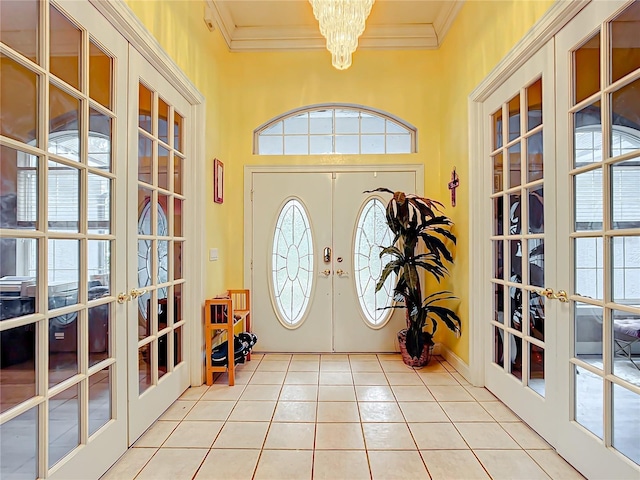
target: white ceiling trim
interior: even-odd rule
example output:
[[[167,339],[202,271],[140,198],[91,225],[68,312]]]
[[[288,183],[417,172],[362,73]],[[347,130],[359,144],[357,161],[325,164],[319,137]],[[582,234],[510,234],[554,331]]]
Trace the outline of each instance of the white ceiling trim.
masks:
[[[267,51],[282,50],[286,51],[305,50],[319,50],[327,48],[325,40],[320,34],[318,26],[299,25],[238,27],[235,23],[226,3],[213,0],[206,0],[221,33],[231,52],[254,51]],[[438,48],[446,32],[462,5],[463,1],[453,1],[448,3],[437,19],[435,23],[383,25],[369,25],[359,41],[359,49],[433,49]]]

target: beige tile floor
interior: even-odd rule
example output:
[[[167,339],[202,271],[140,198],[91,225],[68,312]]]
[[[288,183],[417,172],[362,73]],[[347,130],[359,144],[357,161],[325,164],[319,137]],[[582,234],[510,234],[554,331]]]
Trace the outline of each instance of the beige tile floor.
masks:
[[[406,368],[398,355],[254,355],[252,361],[239,367],[235,387],[229,387],[223,374],[212,387],[189,388],[105,475],[102,479],[225,479],[285,480],[290,479],[465,479],[578,479],[583,478],[541,438],[485,389],[470,386],[454,368],[440,358],[435,358],[428,367],[416,371]]]

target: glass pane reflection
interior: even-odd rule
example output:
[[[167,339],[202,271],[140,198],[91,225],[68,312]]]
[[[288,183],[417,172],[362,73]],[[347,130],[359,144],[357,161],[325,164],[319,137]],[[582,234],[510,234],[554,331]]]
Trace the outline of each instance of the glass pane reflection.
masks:
[[[592,305],[583,303],[576,303],[574,314],[574,330],[575,332],[574,345],[575,356],[580,359],[593,365],[600,369],[603,369],[603,352],[602,348],[603,344],[603,311],[602,307]]]
[[[527,98],[527,132],[542,124],[542,79],[538,79],[537,81],[528,87],[526,92]]]
[[[44,5],[40,0],[33,0],[7,1],[3,0],[2,5],[2,15],[0,15],[0,40],[11,48],[15,50],[36,63],[40,55],[38,47],[40,6]],[[20,24],[19,34],[16,34],[15,19],[21,19]]]
[[[89,94],[91,98],[110,110],[111,108],[112,81],[113,65],[113,59],[102,51],[103,50],[90,39],[89,54]]]
[[[0,378],[2,378],[2,388],[0,388],[0,414],[36,395],[35,349],[36,345],[35,324],[29,324],[0,332],[0,349],[1,353],[0,368]],[[0,298],[0,320],[5,320],[5,309],[14,308],[13,304],[23,302],[18,295],[13,301],[5,298]],[[4,443],[1,448],[4,449]]]
[[[542,296],[534,292],[529,292],[529,319],[530,323],[529,330],[530,335],[539,340],[544,341],[545,339],[544,333],[545,327],[545,297]]]
[[[530,388],[543,397],[545,396],[545,376],[544,353],[544,349],[533,344],[529,344],[529,374],[528,383]]]
[[[151,368],[151,344],[146,344],[138,350],[138,361],[139,367],[138,372],[139,376],[138,381],[140,395],[146,391],[153,383]]]
[[[613,439],[612,444],[616,449],[639,465],[640,463],[640,416],[632,412],[640,412],[640,395],[625,388],[617,384],[612,384],[613,390],[612,396],[613,410]]]
[[[589,231],[602,230],[603,226],[603,191],[602,168],[589,171],[574,176],[574,182],[575,231]]]
[[[88,151],[88,165],[97,168],[107,171],[111,171],[112,119],[98,111],[90,108],[89,113],[89,128]]]
[[[49,441],[48,445],[49,461],[50,468],[79,445],[79,428],[80,424],[79,419],[79,385],[76,384],[53,397],[49,401]]]
[[[636,314],[619,310],[613,310],[611,314],[612,316],[612,331],[613,373],[617,376],[634,385],[640,386],[640,350],[637,349],[640,338],[640,314]]]
[[[495,193],[503,190],[503,157],[502,152],[492,157],[493,165],[493,173],[494,183],[493,192]]]
[[[600,90],[600,32],[598,32],[587,41],[578,49],[574,53],[574,88],[575,92],[574,105],[594,94]]]
[[[0,53],[0,75],[2,79],[0,83],[0,111],[2,111],[2,120],[0,124],[0,134],[27,144],[37,139],[38,131],[37,127],[38,110],[37,91],[39,84],[38,75],[4,55]],[[4,24],[5,15],[2,15],[2,23]],[[14,93],[20,91],[20,96]]]
[[[626,304],[636,304],[640,298],[640,236],[612,237],[612,253],[613,261],[612,284],[612,299],[616,302]]]
[[[544,265],[544,240],[540,239],[532,239],[527,241],[528,248],[529,268],[529,284],[533,286],[544,287],[545,276]]]
[[[511,141],[515,139],[520,136],[520,96],[518,93],[514,98],[510,100],[508,104],[509,118],[509,125],[508,140]]]
[[[493,248],[494,256],[493,260],[494,270],[493,276],[497,279],[503,279],[504,274],[503,261],[504,263],[503,252],[503,240],[493,241]]]
[[[9,479],[32,479],[37,478],[37,445],[38,441],[37,416],[38,407],[34,407],[0,426],[0,461],[2,477]]]
[[[78,169],[57,162],[49,161],[48,168],[48,226],[50,231],[69,232],[79,232],[79,190],[80,174]]]
[[[599,101],[597,101],[574,114],[574,166],[578,167],[601,161],[603,156],[602,149],[601,105]]]
[[[82,32],[71,21],[52,5],[50,7],[50,72],[78,90],[80,89],[80,62],[82,47]]]
[[[499,328],[494,326],[493,329],[494,346],[493,351],[493,362],[503,368],[504,368],[503,357],[504,348],[503,343],[503,330]]]
[[[49,138],[48,151],[53,154],[75,161],[80,161],[80,135],[79,131],[80,119],[80,100],[72,96],[66,92],[51,84],[49,93],[50,97],[49,112],[50,116],[49,127]]]
[[[35,229],[37,223],[38,205],[38,157],[26,153],[6,146],[0,146],[0,170],[2,174],[2,188],[0,196],[0,228],[13,229]]]
[[[529,225],[529,233],[544,233],[544,198],[543,187],[533,189],[529,190],[528,195],[529,208],[528,209],[529,217],[528,221]]]
[[[599,299],[603,298],[604,285],[603,280],[603,241],[601,237],[585,237],[574,239],[575,257],[575,290],[576,294],[586,297]]]
[[[492,116],[493,122],[492,121],[493,127],[493,136],[492,134],[493,142],[493,151],[503,146],[502,131],[502,109],[495,112]]]
[[[89,435],[91,435],[108,422],[112,418],[111,397],[111,376],[112,366],[110,366],[92,375],[89,379]]]
[[[611,50],[612,84],[629,73],[640,68],[640,48],[637,43],[638,31],[640,28],[640,2],[632,2],[626,9],[611,22]]]
[[[509,168],[510,172],[509,179],[509,187],[519,186],[521,183],[521,147],[519,142],[508,148]]]
[[[104,304],[99,306],[88,309],[89,327],[89,367],[90,367],[109,357],[109,336],[110,314],[110,304]]]
[[[575,396],[575,420],[584,427],[600,438],[603,438],[603,409],[604,395],[603,378],[583,368],[576,366],[574,368]]]
[[[611,165],[611,202],[612,226],[615,229],[630,228],[640,228],[640,197],[638,190],[640,183],[640,162],[638,158],[628,160]],[[638,145],[640,149],[640,138]]]
[[[532,182],[543,178],[543,132],[541,131],[527,138],[527,181]]]

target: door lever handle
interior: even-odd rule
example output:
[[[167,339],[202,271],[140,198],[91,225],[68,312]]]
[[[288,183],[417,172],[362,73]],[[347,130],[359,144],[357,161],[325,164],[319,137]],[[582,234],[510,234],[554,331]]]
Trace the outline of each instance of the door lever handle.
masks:
[[[348,274],[348,272],[341,270],[343,269],[338,269],[336,272],[337,275],[341,277]]]
[[[327,269],[321,272],[320,273],[327,277],[331,274],[331,270]]]

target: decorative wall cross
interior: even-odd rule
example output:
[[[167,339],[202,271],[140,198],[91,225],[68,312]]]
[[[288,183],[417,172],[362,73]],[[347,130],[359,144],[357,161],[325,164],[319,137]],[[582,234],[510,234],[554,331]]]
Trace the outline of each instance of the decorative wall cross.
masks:
[[[456,188],[458,188],[460,183],[459,178],[456,172],[456,168],[454,167],[451,173],[451,180],[448,184],[448,189],[451,190],[451,200],[452,206],[456,207]]]

